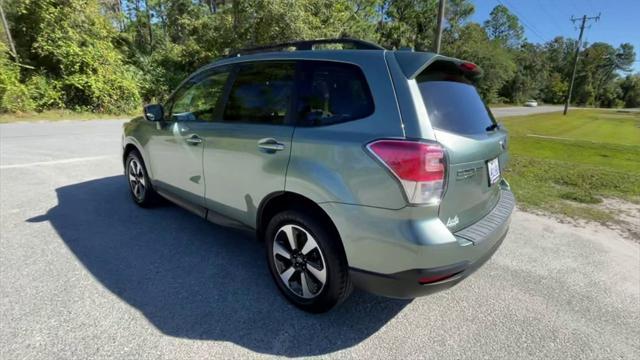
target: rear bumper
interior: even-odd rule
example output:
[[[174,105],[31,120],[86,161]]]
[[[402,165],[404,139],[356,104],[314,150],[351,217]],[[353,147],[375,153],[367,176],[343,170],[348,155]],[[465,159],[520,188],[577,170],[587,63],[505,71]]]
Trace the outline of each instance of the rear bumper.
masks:
[[[483,265],[497,250],[506,236],[506,231],[482,257],[473,262],[464,262],[442,267],[427,269],[416,269],[404,271],[392,274],[382,274],[351,268],[350,273],[352,280],[356,286],[369,292],[384,296],[395,298],[409,299],[423,296],[448,289],[459,283],[465,278],[470,275]],[[441,281],[427,284],[420,284],[418,280],[423,277],[445,275],[455,274]]]
[[[495,253],[506,236],[515,204],[514,196],[504,182],[499,200],[491,212],[474,224],[455,233],[451,233],[437,216],[437,209],[421,208],[407,208],[396,210],[374,209],[350,205],[323,205],[336,224],[341,236],[351,269],[352,280],[356,286],[373,293],[394,298],[412,298],[432,293],[452,287],[479,268]],[[436,276],[451,275],[443,280],[421,284],[419,278]]]

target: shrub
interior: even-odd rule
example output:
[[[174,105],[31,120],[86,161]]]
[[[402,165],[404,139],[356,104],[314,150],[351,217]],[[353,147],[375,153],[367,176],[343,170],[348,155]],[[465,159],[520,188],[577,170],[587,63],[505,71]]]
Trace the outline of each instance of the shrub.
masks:
[[[5,44],[0,41],[0,112],[22,112],[32,110],[33,104],[30,100],[28,88],[24,85],[20,83],[20,69],[10,58]]]
[[[60,89],[60,84],[56,81],[41,74],[39,74],[30,78],[26,83],[26,87],[28,90],[29,97],[33,105],[33,110],[40,111],[50,109],[64,108],[63,95]]]

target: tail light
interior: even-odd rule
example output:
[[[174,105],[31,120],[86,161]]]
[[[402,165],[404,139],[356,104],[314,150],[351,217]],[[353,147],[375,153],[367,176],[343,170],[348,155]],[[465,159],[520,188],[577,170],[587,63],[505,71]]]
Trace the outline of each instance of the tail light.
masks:
[[[461,64],[458,67],[464,71],[474,72],[477,71],[477,65],[473,63],[466,62]]]
[[[445,163],[444,150],[439,144],[402,140],[378,140],[367,145],[368,149],[392,172],[399,181],[409,202],[413,204],[438,204],[443,194],[445,175]]]

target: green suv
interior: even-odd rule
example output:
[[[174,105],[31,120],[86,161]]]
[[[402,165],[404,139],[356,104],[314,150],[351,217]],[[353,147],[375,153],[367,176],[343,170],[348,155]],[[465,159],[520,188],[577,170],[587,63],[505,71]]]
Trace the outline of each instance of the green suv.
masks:
[[[371,43],[350,39],[335,39],[297,42],[247,50],[200,68],[183,82],[164,105],[145,105],[144,116],[124,124],[123,161],[133,200],[142,207],[151,206],[160,195],[217,224],[253,230],[265,244],[269,268],[280,291],[295,305],[310,312],[325,312],[343,301],[355,286],[387,297],[412,298],[451,287],[478,268],[495,252],[506,235],[515,200],[501,172],[507,160],[507,134],[497,123],[472,84],[481,70],[471,63],[435,54],[406,50],[390,51]],[[342,44],[343,50],[327,49],[326,44]]]

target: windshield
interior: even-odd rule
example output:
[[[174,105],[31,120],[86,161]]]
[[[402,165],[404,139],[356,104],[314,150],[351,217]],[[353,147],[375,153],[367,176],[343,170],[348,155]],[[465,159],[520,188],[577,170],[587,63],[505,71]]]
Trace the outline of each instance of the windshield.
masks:
[[[428,112],[429,118],[433,127],[439,129],[458,134],[478,134],[491,130],[496,122],[491,113],[482,100],[473,85],[455,81],[425,81],[421,82],[418,78],[420,91]]]

